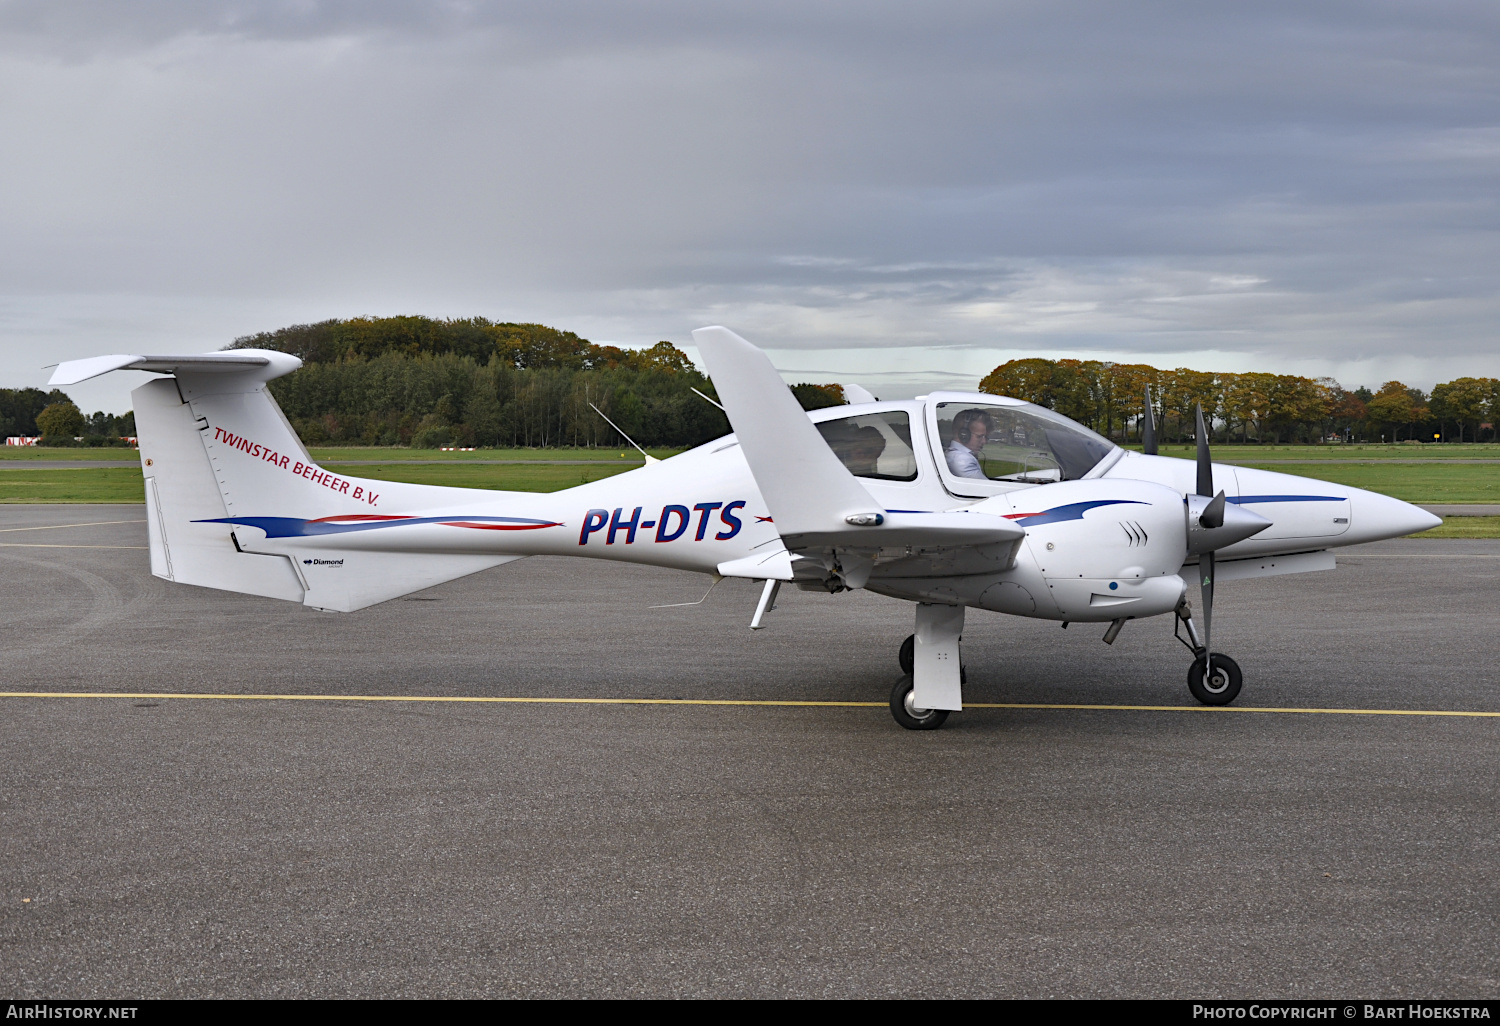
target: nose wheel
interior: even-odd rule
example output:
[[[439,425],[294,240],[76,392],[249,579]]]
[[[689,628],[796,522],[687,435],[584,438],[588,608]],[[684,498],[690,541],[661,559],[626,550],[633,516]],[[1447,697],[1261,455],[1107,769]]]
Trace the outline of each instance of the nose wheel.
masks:
[[[1236,661],[1226,655],[1214,651],[1210,658],[1208,672],[1205,673],[1205,661],[1201,648],[1189,668],[1187,678],[1188,687],[1194,698],[1204,705],[1221,706],[1230,704],[1239,694],[1242,684],[1242,672]]]

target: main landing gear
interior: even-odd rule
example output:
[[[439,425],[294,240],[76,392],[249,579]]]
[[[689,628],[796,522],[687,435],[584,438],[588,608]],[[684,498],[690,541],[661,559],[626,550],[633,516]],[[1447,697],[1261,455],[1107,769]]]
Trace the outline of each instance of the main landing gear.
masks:
[[[1175,612],[1174,636],[1193,652],[1194,658],[1188,669],[1187,682],[1190,693],[1202,704],[1213,706],[1229,705],[1238,695],[1242,686],[1242,672],[1237,662],[1225,654],[1214,652],[1205,660],[1205,651],[1193,621],[1191,607],[1184,601]],[[1188,636],[1185,640],[1178,631],[1177,627],[1184,627]]]
[[[947,710],[924,709],[916,706],[914,702],[915,685],[909,672],[897,681],[891,694],[890,707],[893,717],[899,725],[910,730],[933,730],[942,726],[949,714]]]
[[[890,706],[893,717],[900,726],[912,730],[932,730],[941,727],[951,711],[960,707],[959,689],[966,680],[966,670],[957,656],[963,617],[962,608],[923,606],[918,608],[918,629],[927,631],[927,644],[932,655],[923,671],[929,676],[928,694],[945,703],[949,708],[927,708],[916,702],[916,634],[908,636],[899,648],[897,657],[903,676],[895,685],[891,693]],[[947,680],[948,693],[944,693],[941,678],[945,676],[944,667],[951,667],[953,661],[959,661],[958,681]]]
[[[915,635],[909,635],[902,643],[898,650],[898,663],[903,673],[908,676],[912,676],[914,671],[915,657]],[[960,682],[966,684],[967,680],[966,666],[960,665]]]

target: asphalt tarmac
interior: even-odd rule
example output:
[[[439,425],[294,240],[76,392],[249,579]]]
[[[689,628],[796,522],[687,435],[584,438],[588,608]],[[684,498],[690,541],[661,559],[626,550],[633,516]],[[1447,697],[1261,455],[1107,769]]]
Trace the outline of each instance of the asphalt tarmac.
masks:
[[[1500,719],[1264,712],[972,709],[936,732],[904,732],[882,707],[538,704],[188,699],[0,698],[0,997],[833,996],[1496,997],[1500,986],[1500,874],[1496,874]],[[351,615],[165,583],[149,576],[141,506],[0,506],[0,691],[885,701],[898,675],[894,650],[910,629],[910,606],[866,593],[823,596],[787,590],[763,632],[748,632],[756,587],[726,581],[699,607],[648,608],[700,598],[707,582],[687,574],[556,559],[529,559]],[[1349,550],[1338,571],[1222,585],[1215,638],[1245,669],[1241,706],[1500,712],[1500,541],[1406,540]],[[1165,618],[1129,624],[1113,648],[1100,643],[1103,625],[1069,627],[970,611],[964,642],[969,702],[1187,706],[1186,657]]]

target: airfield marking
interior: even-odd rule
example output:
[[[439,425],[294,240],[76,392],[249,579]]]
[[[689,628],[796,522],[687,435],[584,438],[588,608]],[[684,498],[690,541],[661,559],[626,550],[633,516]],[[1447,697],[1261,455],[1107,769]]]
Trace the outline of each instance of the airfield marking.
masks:
[[[53,548],[88,549],[128,549],[145,550],[149,546],[123,546],[101,545],[78,545],[34,543],[0,543],[0,547],[30,547]]]
[[[75,698],[227,700],[508,704],[655,705],[712,706],[886,708],[889,703],[821,700],[746,700],[554,697],[439,696],[288,694],[57,692],[0,692],[0,698]],[[1411,710],[1384,709],[1283,707],[1027,703],[968,703],[964,709],[1013,709],[1018,710],[1224,713],[1261,713],[1483,718],[1500,718],[1500,711]]]
[[[48,525],[19,528],[0,529],[0,533],[10,533],[14,532],[92,526],[101,526],[125,524],[146,523],[145,519],[102,522],[94,522],[71,524]]]

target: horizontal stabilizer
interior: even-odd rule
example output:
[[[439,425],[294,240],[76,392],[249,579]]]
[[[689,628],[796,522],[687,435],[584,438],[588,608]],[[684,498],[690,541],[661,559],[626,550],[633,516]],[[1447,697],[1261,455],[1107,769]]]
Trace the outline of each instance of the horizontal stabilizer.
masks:
[[[132,354],[118,354],[64,362],[57,366],[48,382],[50,386],[73,385],[116,370],[138,370],[160,373],[242,373],[257,381],[267,381],[295,371],[303,365],[301,360],[288,354],[266,350],[244,349],[203,354],[156,356]]]

